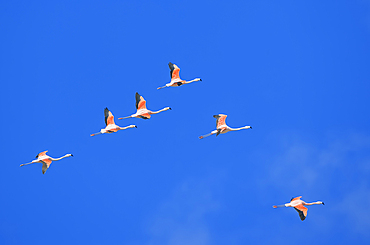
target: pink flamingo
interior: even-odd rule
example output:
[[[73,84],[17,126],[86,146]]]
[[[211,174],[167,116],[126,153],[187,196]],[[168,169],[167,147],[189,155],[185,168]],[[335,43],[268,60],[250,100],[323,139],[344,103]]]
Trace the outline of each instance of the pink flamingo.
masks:
[[[137,126],[135,125],[130,125],[126,127],[121,127],[115,124],[114,121],[114,117],[112,113],[107,109],[109,108],[105,108],[104,112],[105,118],[105,122],[106,126],[105,128],[100,130],[100,132],[93,134],[89,135],[92,136],[94,136],[100,134],[108,133],[112,133],[129,128],[137,128]]]
[[[58,161],[64,158],[74,156],[71,154],[67,154],[59,158],[53,158],[45,154],[49,151],[43,151],[36,156],[36,160],[33,160],[32,162],[24,164],[21,164],[20,167],[31,164],[37,163],[41,163],[43,164],[42,169],[42,173],[45,174],[45,173],[50,166],[53,160],[54,161]]]
[[[306,219],[308,208],[304,207],[306,206],[315,205],[315,204],[320,205],[320,204],[324,205],[325,204],[321,201],[314,202],[310,203],[307,203],[300,199],[303,196],[299,196],[291,199],[290,203],[285,204],[281,205],[274,205],[273,208],[290,207],[294,207],[294,208],[299,214],[300,218],[302,221]]]
[[[147,110],[146,106],[146,102],[144,98],[137,93],[136,94],[135,96],[136,100],[136,107],[137,111],[136,113],[132,115],[127,117],[119,118],[117,119],[123,119],[135,117],[137,118],[148,119],[150,118],[152,114],[157,114],[163,111],[169,110],[173,110],[169,107],[165,107],[165,108],[158,111],[153,111]]]
[[[252,127],[250,126],[246,126],[239,128],[231,128],[228,126],[227,126],[225,121],[227,116],[228,115],[221,114],[216,115],[212,116],[217,119],[216,123],[217,129],[208,134],[201,136],[199,136],[199,139],[202,139],[209,136],[214,135],[215,133],[217,137],[219,134],[223,134],[232,131],[236,131],[244,129],[252,129]]]
[[[182,80],[179,75],[180,69],[178,66],[170,62],[169,63],[170,73],[171,79],[170,83],[169,83],[162,87],[157,88],[157,89],[161,89],[167,87],[177,87],[182,85],[187,84],[198,81],[203,81],[199,78],[198,78],[188,81]]]

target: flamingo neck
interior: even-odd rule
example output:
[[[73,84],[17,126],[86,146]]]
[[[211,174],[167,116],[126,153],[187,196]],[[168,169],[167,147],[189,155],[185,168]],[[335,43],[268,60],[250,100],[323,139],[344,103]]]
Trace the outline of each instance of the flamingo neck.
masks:
[[[152,111],[151,114],[157,114],[161,112],[169,110],[171,108],[165,107],[167,108],[164,108],[158,111]]]
[[[236,131],[244,129],[247,129],[251,127],[249,126],[243,126],[245,127],[235,128],[230,128],[231,131]]]
[[[319,205],[323,203],[320,201],[316,201],[318,202],[307,203],[304,205]]]
[[[196,78],[194,79],[187,82],[189,83],[199,81],[200,81],[200,78]]]
[[[70,156],[70,155],[67,154],[63,156],[58,158],[51,158],[52,161],[58,161],[62,159]]]

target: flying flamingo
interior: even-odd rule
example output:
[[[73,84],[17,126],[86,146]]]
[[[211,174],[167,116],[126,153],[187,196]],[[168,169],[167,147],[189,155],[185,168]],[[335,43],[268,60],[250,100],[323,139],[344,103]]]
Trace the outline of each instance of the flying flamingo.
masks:
[[[169,84],[168,82],[165,86],[157,88],[157,89],[161,89],[167,87],[177,87],[182,85],[187,84],[198,81],[203,81],[199,78],[198,78],[188,81],[182,80],[179,75],[180,69],[178,66],[170,62],[169,63],[170,72],[171,80]]]
[[[59,158],[53,158],[45,154],[49,151],[43,151],[36,156],[36,160],[33,160],[32,162],[24,164],[21,164],[20,167],[31,164],[36,163],[41,163],[43,164],[42,168],[42,172],[44,175],[46,171],[50,166],[53,160],[54,161],[58,161],[64,158],[74,156],[71,154],[67,154]]]
[[[246,126],[238,128],[231,128],[227,126],[225,121],[227,116],[228,115],[221,114],[216,115],[212,116],[217,119],[216,125],[217,127],[217,129],[208,134],[204,135],[199,137],[199,139],[202,139],[211,135],[216,134],[217,137],[219,134],[223,134],[232,131],[237,131],[239,130],[253,128],[250,126]]]
[[[137,111],[136,113],[132,115],[127,117],[119,118],[117,119],[124,119],[133,117],[145,119],[149,119],[150,118],[152,114],[157,114],[163,111],[169,110],[173,110],[169,107],[165,107],[165,108],[155,112],[156,111],[153,111],[147,110],[146,106],[146,102],[144,98],[137,93],[136,94],[135,99],[136,97],[136,107]]]
[[[100,132],[93,134],[89,135],[92,136],[94,136],[100,134],[117,132],[119,130],[123,130],[129,128],[137,128],[137,126],[135,125],[130,125],[126,127],[121,127],[115,124],[114,121],[114,117],[112,113],[110,112],[108,108],[105,108],[104,112],[105,118],[105,122],[106,126],[105,128],[100,130]]]
[[[308,208],[304,207],[307,206],[313,205],[315,204],[320,205],[320,204],[324,205],[325,204],[321,201],[314,202],[310,203],[307,203],[300,199],[303,196],[299,196],[291,199],[290,203],[285,204],[281,205],[274,205],[273,208],[290,207],[294,207],[294,208],[299,214],[300,218],[302,221],[306,219]]]

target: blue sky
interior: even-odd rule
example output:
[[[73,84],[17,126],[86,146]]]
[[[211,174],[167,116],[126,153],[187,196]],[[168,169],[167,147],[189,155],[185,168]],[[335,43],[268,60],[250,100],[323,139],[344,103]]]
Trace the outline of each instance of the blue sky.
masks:
[[[2,131],[1,143],[2,167],[0,174],[0,244],[112,244],[143,245],[276,244],[370,244],[370,145],[369,114],[370,0],[347,1],[149,1],[1,1],[0,6],[0,63]],[[144,96],[149,109],[156,110],[169,106],[173,109],[153,116],[150,120],[130,119],[115,121],[120,126],[135,124],[139,127],[109,135],[89,136],[104,127],[104,108],[108,107],[117,118],[135,113],[135,92]],[[303,223],[293,209],[273,209],[272,205],[285,203],[299,194],[306,201],[323,200],[326,206],[310,206],[307,218]],[[227,124],[232,127],[251,125],[252,129],[199,140],[198,136],[216,129],[212,114],[227,113]],[[75,157],[53,163],[44,176],[38,164],[21,168],[20,164],[31,161],[38,153],[46,149],[54,158],[71,152]],[[181,87],[155,90],[170,81],[168,62],[178,64],[182,79],[201,77],[203,81]]]

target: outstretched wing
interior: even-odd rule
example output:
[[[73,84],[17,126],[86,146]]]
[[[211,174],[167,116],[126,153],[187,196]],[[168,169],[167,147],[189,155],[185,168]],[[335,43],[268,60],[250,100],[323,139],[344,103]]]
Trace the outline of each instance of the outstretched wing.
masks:
[[[44,175],[46,171],[49,167],[52,161],[49,159],[45,159],[43,160],[42,161],[42,165],[43,163],[42,168],[42,172]]]
[[[222,129],[217,129],[217,131],[216,136],[217,136],[221,133]]]
[[[114,124],[114,117],[112,113],[110,112],[108,108],[105,108],[104,112],[105,118],[105,122],[106,126],[112,124]]]
[[[302,221],[306,219],[304,218],[306,218],[308,209],[301,204],[294,207],[294,208],[299,214],[300,218]]]
[[[138,110],[142,109],[146,109],[146,102],[144,98],[137,93],[136,92],[136,97],[135,95],[136,101],[136,109]]]
[[[216,123],[216,127],[217,129],[222,126],[226,126],[226,122],[225,122],[227,115],[221,114],[216,115],[212,116],[217,119]]]
[[[301,200],[299,199],[303,196],[301,196],[293,198],[290,200],[291,202],[297,200]]]
[[[179,75],[180,69],[178,66],[170,62],[169,61],[169,65],[168,63],[170,70],[170,72],[171,80],[176,79],[180,79]]]
[[[36,159],[42,156],[45,156],[48,151],[42,151],[44,152],[40,152],[36,157]]]

